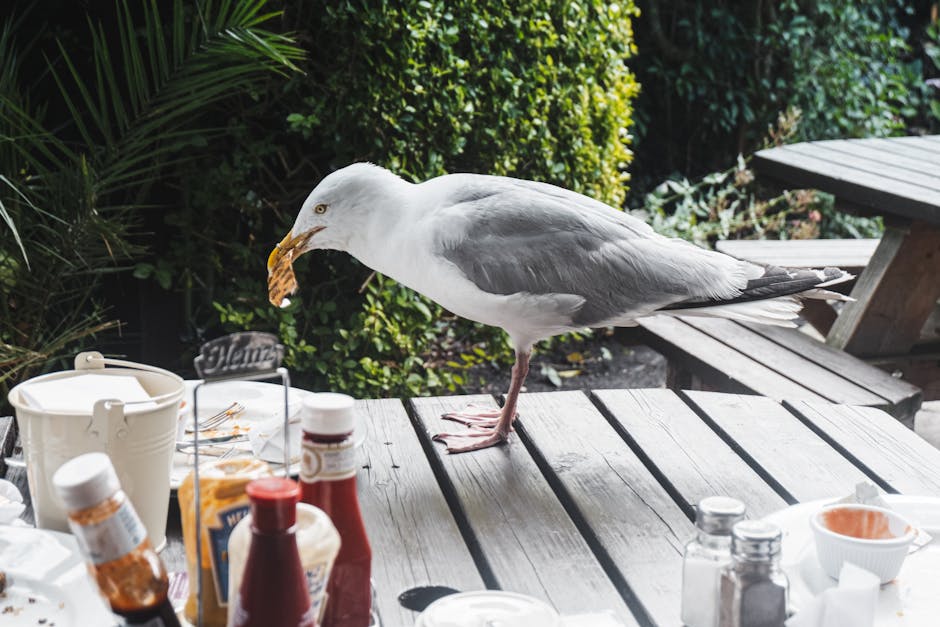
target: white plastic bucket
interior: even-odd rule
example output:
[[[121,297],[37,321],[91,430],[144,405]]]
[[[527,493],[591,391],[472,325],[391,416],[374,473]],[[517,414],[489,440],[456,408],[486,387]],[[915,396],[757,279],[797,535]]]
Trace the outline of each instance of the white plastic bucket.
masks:
[[[47,374],[22,383],[11,390],[8,399],[15,409],[25,460],[30,494],[38,527],[68,532],[66,514],[54,491],[51,477],[62,464],[78,455],[90,452],[104,452],[111,458],[123,488],[144,523],[153,546],[160,547],[164,544],[170,488],[170,474],[176,439],[178,408],[184,392],[183,379],[165,370],[127,361],[105,359],[99,352],[83,352],[75,357],[75,370]],[[28,405],[20,393],[21,388],[34,382],[90,373],[116,376],[134,376],[151,397],[149,408],[133,411],[133,404],[107,398],[96,401],[91,415],[39,410]]]

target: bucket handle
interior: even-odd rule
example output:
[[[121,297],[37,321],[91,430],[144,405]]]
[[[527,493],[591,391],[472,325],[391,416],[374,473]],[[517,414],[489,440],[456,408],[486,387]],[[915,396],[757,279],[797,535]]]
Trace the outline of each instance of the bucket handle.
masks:
[[[151,372],[170,376],[182,382],[181,378],[167,370],[139,363],[109,358],[105,358],[100,352],[94,351],[85,351],[76,355],[74,363],[75,370],[79,371],[86,370],[101,370],[108,366],[121,367]],[[147,402],[154,402],[158,403],[173,396],[176,392],[172,392],[150,398]]]

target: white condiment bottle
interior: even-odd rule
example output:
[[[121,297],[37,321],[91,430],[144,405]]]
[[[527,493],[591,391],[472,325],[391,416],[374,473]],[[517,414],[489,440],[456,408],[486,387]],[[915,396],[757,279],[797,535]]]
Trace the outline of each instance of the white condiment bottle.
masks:
[[[340,546],[340,537],[330,518],[320,508],[304,503],[298,503],[296,515],[296,538],[302,566],[305,572],[311,601],[311,609],[319,624],[325,604],[325,592],[330,572]],[[251,539],[251,514],[239,521],[231,533],[228,544],[229,570],[229,599],[233,598],[240,585]],[[235,604],[228,603],[229,621]]]
[[[681,618],[686,627],[713,627],[718,626],[720,585],[720,576],[722,568],[731,562],[731,532],[735,523],[743,519],[746,511],[743,503],[733,498],[714,496],[701,500],[696,509],[696,535],[686,546],[684,551],[681,608]]]

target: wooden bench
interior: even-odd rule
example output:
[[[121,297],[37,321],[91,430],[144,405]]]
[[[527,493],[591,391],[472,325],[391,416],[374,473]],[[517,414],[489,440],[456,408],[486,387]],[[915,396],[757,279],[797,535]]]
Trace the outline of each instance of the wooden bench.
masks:
[[[838,267],[856,274],[867,266],[879,243],[880,239],[814,239],[810,240],[720,240],[714,245],[719,252],[757,263],[786,267],[811,268]]]
[[[713,318],[656,316],[640,321],[640,340],[665,356],[670,363],[669,386],[675,389],[697,387],[719,391],[758,394],[777,400],[796,399],[818,402],[825,401],[880,408],[910,427],[923,399],[920,389],[838,349],[826,345],[797,330]]]
[[[716,242],[716,249],[723,253],[752,262],[785,267],[806,268],[838,267],[858,276],[868,264],[879,243],[879,239],[815,239],[811,240],[723,240]],[[824,336],[828,334],[838,315],[835,309],[825,301],[808,299],[804,302],[803,317]],[[854,282],[840,285],[836,290],[847,294]]]

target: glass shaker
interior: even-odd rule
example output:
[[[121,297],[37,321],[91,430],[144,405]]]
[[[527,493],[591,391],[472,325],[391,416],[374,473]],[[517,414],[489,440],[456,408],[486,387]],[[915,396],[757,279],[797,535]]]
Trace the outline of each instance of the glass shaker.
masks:
[[[720,589],[719,627],[784,627],[787,616],[789,582],[780,565],[782,535],[780,528],[772,523],[761,521],[741,521],[734,525],[732,532],[732,563],[722,570]]]
[[[719,582],[722,568],[731,562],[731,533],[733,525],[744,518],[746,509],[741,501],[729,497],[713,496],[701,500],[696,509],[696,536],[685,546],[683,564],[681,618],[686,627],[715,627],[718,623]]]

